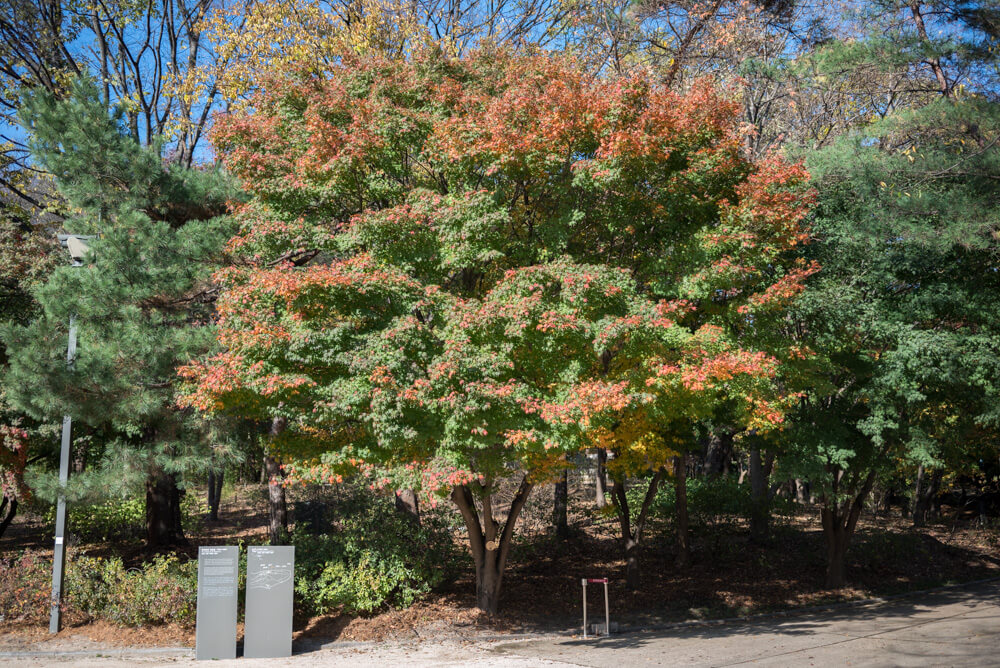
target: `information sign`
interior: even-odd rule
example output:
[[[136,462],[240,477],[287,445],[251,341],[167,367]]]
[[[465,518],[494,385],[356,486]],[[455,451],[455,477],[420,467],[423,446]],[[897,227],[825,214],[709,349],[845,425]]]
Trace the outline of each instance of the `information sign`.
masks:
[[[196,625],[196,658],[200,660],[207,659],[234,659],[236,654],[237,592],[238,586],[239,548],[235,546],[200,546],[199,550]]]
[[[291,656],[294,571],[294,546],[253,546],[248,549],[244,643],[244,656],[248,658],[278,658]]]

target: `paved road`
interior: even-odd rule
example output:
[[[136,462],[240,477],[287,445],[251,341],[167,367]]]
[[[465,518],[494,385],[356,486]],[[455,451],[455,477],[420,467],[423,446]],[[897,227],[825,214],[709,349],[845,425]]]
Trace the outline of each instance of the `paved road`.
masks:
[[[260,666],[343,666],[351,668],[402,666],[409,668],[474,666],[478,668],[518,668],[583,666],[601,668],[631,668],[635,666],[852,666],[976,666],[1000,666],[1000,581],[938,592],[860,608],[848,607],[826,612],[802,613],[750,622],[681,628],[625,634],[607,639],[542,638],[518,642],[337,643],[297,654],[291,659],[218,661],[210,665],[249,668]],[[193,660],[192,650],[139,650],[75,647],[77,652],[6,653],[0,646],[0,664],[36,667],[58,665],[105,667],[116,666],[205,666]]]
[[[848,607],[826,612],[793,615],[745,624],[731,624],[630,634],[597,641],[569,640],[539,640],[501,645],[494,649],[520,657],[551,660],[573,665],[600,668],[621,668],[639,666],[858,666],[1000,666],[1000,581],[964,588],[957,588],[860,608]]]

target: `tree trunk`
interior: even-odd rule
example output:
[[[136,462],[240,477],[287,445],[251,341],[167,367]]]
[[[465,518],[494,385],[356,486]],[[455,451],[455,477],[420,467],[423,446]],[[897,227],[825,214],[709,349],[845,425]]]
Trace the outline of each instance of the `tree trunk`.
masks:
[[[288,517],[286,497],[284,487],[282,486],[280,465],[276,459],[269,455],[265,459],[265,470],[268,481],[269,525],[269,537],[272,545],[281,545],[288,539]]]
[[[486,549],[485,558],[476,563],[476,595],[477,607],[481,610],[492,615],[498,614],[503,573],[496,559],[496,550]]]
[[[209,519],[213,521],[217,519],[217,508],[215,502],[215,491],[216,487],[215,482],[215,472],[213,468],[209,468],[208,472],[207,489],[207,502],[209,510]]]
[[[797,478],[794,480],[795,488],[795,498],[797,503],[804,504],[809,502],[810,496],[808,483],[801,479]]]
[[[919,502],[923,492],[923,483],[925,475],[925,469],[923,464],[919,464],[917,474],[915,481],[914,493],[910,503],[913,519],[914,526],[918,526],[922,523],[922,519],[918,522],[917,514]]]
[[[533,487],[526,475],[522,480],[503,524],[494,517],[493,508],[492,489],[490,484],[475,483],[482,500],[482,513],[477,509],[472,491],[468,485],[455,486],[450,497],[462,514],[468,533],[469,542],[476,568],[476,590],[477,608],[489,614],[496,614],[499,608],[502,580],[514,530],[521,511]]]
[[[4,517],[0,522],[0,537],[2,537],[16,515],[18,504],[18,500],[15,498],[8,498],[4,496],[0,502],[0,517]],[[6,510],[6,515],[4,514]]]
[[[875,470],[869,473],[859,487],[848,485],[846,492],[857,489],[857,493],[848,501],[841,503],[838,499],[842,496],[841,485],[844,472],[839,469],[831,469],[833,476],[831,488],[832,493],[824,497],[821,517],[825,539],[827,544],[827,562],[826,585],[827,589],[838,589],[843,587],[846,582],[846,554],[865,503],[872,490],[875,479]]]
[[[288,536],[288,514],[285,490],[281,482],[282,472],[279,462],[269,454],[266,454],[264,460],[264,470],[268,487],[269,517],[269,535],[271,544],[278,545],[285,543]],[[270,435],[273,438],[281,434],[285,429],[287,422],[284,417],[277,417],[272,420]]]
[[[773,453],[766,453],[763,457],[759,446],[755,445],[750,452],[750,480],[751,492],[750,537],[752,542],[759,545],[766,543],[769,535],[769,527],[771,496],[769,485],[770,477],[775,457]]]
[[[829,530],[825,530],[825,537],[827,544],[827,556],[826,585],[827,589],[841,589],[846,583],[845,573],[847,548],[849,544],[850,536],[839,523],[833,523]],[[826,521],[823,526],[826,528]]]
[[[928,518],[928,512],[931,508],[932,502],[937,495],[944,470],[938,469],[933,472],[928,481],[922,464],[918,470],[912,519],[914,527],[924,526]]]
[[[607,503],[606,495],[607,489],[607,476],[606,472],[607,452],[604,448],[597,448],[597,463],[595,495],[595,500],[597,508],[603,508]]]
[[[80,474],[84,472],[86,465],[87,443],[89,442],[85,439],[77,439],[72,450],[72,472],[75,474]]]
[[[162,547],[188,544],[181,525],[180,494],[174,475],[166,473],[159,467],[149,473],[146,482],[146,531],[147,543],[150,548],[157,549]]]
[[[656,471],[647,488],[638,516],[633,525],[626,491],[624,479],[613,479],[612,492],[616,502],[615,504],[620,527],[623,552],[626,564],[626,586],[633,591],[639,589],[641,582],[641,576],[639,554],[644,527],[651,507],[663,478],[666,474],[666,470],[662,467]]]
[[[623,542],[626,567],[626,584],[629,590],[634,591],[639,590],[641,583],[641,575],[639,557],[639,542],[627,537]]]
[[[564,540],[569,537],[568,518],[568,470],[564,469],[559,479],[554,486],[554,503],[553,520],[557,539]]]
[[[187,542],[184,535],[182,520],[183,520],[182,505],[181,501],[186,492],[186,490],[180,488],[176,483],[171,486],[171,501],[174,511],[173,516],[174,530],[176,535],[181,537],[181,540],[186,544]]]
[[[416,493],[413,489],[402,489],[395,492],[395,507],[396,511],[401,513],[413,522],[416,526],[420,526],[421,522],[418,499]]]
[[[685,455],[674,457],[674,480],[676,508],[676,527],[677,553],[675,557],[675,567],[679,569],[686,569],[690,563],[689,519],[686,490],[687,467]]]
[[[208,476],[208,492],[209,520],[216,521],[220,518],[218,516],[224,479],[224,469],[220,469],[210,468]]]
[[[730,431],[713,432],[709,439],[705,457],[706,474],[711,479],[728,474],[734,446],[734,433]]]
[[[940,57],[934,56],[926,59],[924,62],[929,65],[936,78],[941,93],[945,98],[950,98],[952,94],[950,86],[941,63]],[[923,41],[927,41],[928,37],[921,7],[922,3],[921,0],[910,0],[909,6],[918,34]]]

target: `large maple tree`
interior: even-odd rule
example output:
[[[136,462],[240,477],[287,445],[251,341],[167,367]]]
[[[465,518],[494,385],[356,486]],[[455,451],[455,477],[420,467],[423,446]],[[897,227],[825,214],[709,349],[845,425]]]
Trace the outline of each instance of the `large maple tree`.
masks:
[[[190,386],[184,403],[208,411],[225,410],[284,422],[271,445],[284,462],[288,479],[331,483],[359,471],[375,484],[414,487],[454,502],[464,519],[477,572],[477,604],[495,612],[515,524],[533,486],[559,474],[569,453],[612,439],[625,473],[658,472],[679,435],[720,401],[739,401],[743,419],[761,430],[781,423],[783,406],[782,369],[804,355],[766,332],[816,267],[796,264],[787,251],[806,240],[802,222],[810,202],[803,169],[772,158],[756,164],[743,156],[737,106],[706,84],[681,95],[664,87],[649,72],[611,79],[593,78],[568,58],[483,52],[455,61],[427,53],[405,62],[347,58],[324,74],[281,72],[264,83],[250,110],[217,120],[215,147],[252,196],[235,213],[243,228],[230,247],[242,262],[220,273],[219,330],[224,352],[181,369]],[[517,492],[501,506],[499,483],[515,477]]]

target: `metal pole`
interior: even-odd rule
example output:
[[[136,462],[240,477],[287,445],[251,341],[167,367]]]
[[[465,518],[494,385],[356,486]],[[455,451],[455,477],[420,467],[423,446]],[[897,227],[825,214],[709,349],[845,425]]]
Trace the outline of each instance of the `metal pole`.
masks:
[[[605,605],[606,611],[606,620],[605,635],[610,637],[610,626],[609,607],[608,584],[607,578],[604,583]]]
[[[587,584],[587,580],[582,578],[583,606],[583,638],[587,640],[587,589],[586,591]]]
[[[71,416],[65,415],[63,421],[59,476],[59,490],[57,504],[55,527],[55,537],[49,630],[50,634],[58,633],[61,625],[61,592],[63,583],[65,548],[66,505],[65,490],[68,480],[71,443]],[[67,366],[72,367],[76,351],[76,328],[75,317],[71,316],[70,321]]]

